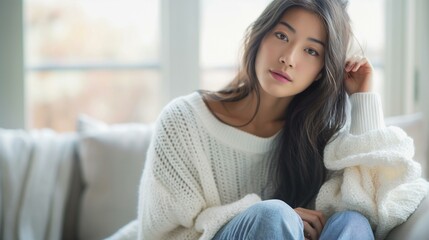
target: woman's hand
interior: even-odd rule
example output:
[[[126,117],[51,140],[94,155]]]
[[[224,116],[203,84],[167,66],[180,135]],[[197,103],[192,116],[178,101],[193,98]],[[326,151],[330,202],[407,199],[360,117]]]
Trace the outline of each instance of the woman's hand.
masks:
[[[321,233],[326,222],[322,212],[303,208],[294,208],[295,212],[300,216],[303,221],[304,225],[304,236],[306,240],[315,240],[319,239]]]
[[[346,61],[345,70],[345,88],[348,94],[351,95],[358,92],[366,92],[371,91],[372,86],[372,80],[373,70],[372,66],[367,58],[360,56],[356,55]]]

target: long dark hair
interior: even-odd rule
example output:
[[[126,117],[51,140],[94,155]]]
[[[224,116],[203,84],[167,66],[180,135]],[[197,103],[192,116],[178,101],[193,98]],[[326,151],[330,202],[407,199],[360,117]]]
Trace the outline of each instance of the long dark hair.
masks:
[[[251,122],[259,109],[260,95],[260,86],[256,75],[255,66],[256,57],[262,40],[265,36],[278,22],[286,10],[292,7],[302,7],[317,14],[323,21],[327,32],[328,40],[325,49],[325,63],[320,80],[316,81],[305,90],[294,97],[285,112],[285,124],[277,138],[270,164],[272,178],[270,182],[274,188],[274,198],[282,199],[292,207],[304,207],[315,197],[326,178],[326,169],[323,162],[323,152],[326,145],[344,125],[346,120],[345,108],[346,104],[346,94],[343,83],[346,55],[351,34],[350,22],[346,9],[347,2],[339,0],[273,0],[255,22],[249,27],[245,37],[242,65],[240,70],[232,82],[225,88],[215,93],[203,92],[203,96],[217,101],[228,102],[239,101],[252,93],[256,93],[258,105],[254,114],[247,124]]]

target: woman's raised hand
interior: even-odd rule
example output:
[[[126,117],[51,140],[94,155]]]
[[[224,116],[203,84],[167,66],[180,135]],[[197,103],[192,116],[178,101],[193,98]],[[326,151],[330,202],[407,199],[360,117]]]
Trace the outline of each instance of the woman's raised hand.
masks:
[[[358,92],[367,92],[371,91],[372,87],[372,80],[373,70],[372,66],[367,58],[357,55],[347,59],[345,66],[345,88],[348,94],[351,95]]]

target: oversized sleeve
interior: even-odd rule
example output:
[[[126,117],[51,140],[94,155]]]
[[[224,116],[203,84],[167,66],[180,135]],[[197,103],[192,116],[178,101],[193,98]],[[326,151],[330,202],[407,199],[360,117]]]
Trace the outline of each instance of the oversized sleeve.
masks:
[[[262,200],[255,194],[250,194],[235,202],[225,205],[221,205],[217,189],[210,166],[201,144],[202,138],[198,133],[198,125],[190,109],[182,102],[176,102],[166,107],[157,122],[156,130],[147,154],[147,161],[145,165],[139,189],[138,224],[138,239],[211,239],[219,229],[233,217],[253,204]]]
[[[324,162],[327,169],[332,173],[330,179],[323,184],[316,199],[316,209],[320,210],[329,216],[338,211],[347,210],[355,210],[365,215],[371,223],[376,239],[382,239],[396,226],[404,222],[412,214],[429,191],[429,183],[421,178],[421,166],[413,160],[414,150],[413,140],[402,130],[396,127],[385,127],[380,102],[378,95],[366,93],[352,95],[350,100],[352,108],[350,128],[340,132],[338,136],[326,146],[324,154]]]

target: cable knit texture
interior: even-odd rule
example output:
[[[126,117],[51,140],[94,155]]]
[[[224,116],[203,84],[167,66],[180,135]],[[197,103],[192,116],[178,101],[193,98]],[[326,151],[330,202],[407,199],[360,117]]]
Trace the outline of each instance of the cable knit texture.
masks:
[[[222,226],[239,213],[263,199],[269,199],[272,193],[267,190],[268,174],[268,158],[271,146],[277,134],[269,138],[261,138],[224,124],[217,120],[208,109],[198,92],[177,99],[166,106],[158,119],[155,132],[149,148],[146,162],[140,185],[139,200],[138,221],[129,224],[129,232],[138,230],[138,239],[152,240],[163,239],[188,240],[201,239],[211,239]],[[382,236],[394,226],[405,220],[414,210],[427,190],[427,183],[418,178],[420,174],[419,166],[411,159],[413,152],[412,142],[400,129],[384,127],[378,99],[374,94],[354,94],[351,101],[356,110],[352,115],[351,123],[356,125],[352,133],[345,129],[325,150],[325,163],[328,168],[334,171],[333,176],[322,188],[317,200],[317,207],[329,213],[343,209],[357,209],[369,218],[378,235]],[[357,119],[361,111],[369,111],[365,118]],[[127,230],[122,229],[123,236],[127,235]]]
[[[199,94],[195,93],[187,97],[178,99],[167,106],[160,115],[148,154],[140,189],[139,219],[141,224],[139,231],[140,239],[211,239],[220,228],[233,217],[253,204],[260,201],[263,190],[268,178],[268,167],[266,163],[266,156],[275,137],[267,138],[261,138],[222,124],[216,119],[206,107]]]
[[[429,190],[428,182],[422,179],[420,165],[412,159],[414,152],[413,140],[407,136],[404,131],[396,127],[384,127],[383,119],[380,106],[378,96],[373,94],[358,94],[351,97],[352,110],[350,132],[344,131],[331,143],[325,148],[324,163],[328,170],[334,171],[332,177],[321,187],[316,202],[316,209],[321,210],[328,216],[338,211],[345,210],[355,210],[364,214],[369,220],[375,232],[376,239],[383,239],[392,228],[402,223],[413,213]],[[367,111],[372,109],[377,111]]]

